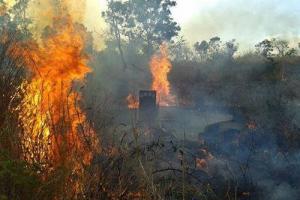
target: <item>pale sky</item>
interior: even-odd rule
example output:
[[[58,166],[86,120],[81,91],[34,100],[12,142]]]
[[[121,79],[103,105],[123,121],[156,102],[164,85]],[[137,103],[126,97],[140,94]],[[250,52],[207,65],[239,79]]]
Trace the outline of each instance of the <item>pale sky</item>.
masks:
[[[174,18],[180,25],[182,29],[181,33],[190,44],[192,44],[197,41],[206,40],[215,36],[220,36],[223,41],[230,40],[234,38],[239,42],[242,52],[252,47],[258,42],[268,37],[278,37],[287,38],[295,43],[300,42],[300,0],[177,0],[177,6],[172,10]],[[105,4],[106,0],[86,0],[86,16],[85,23],[90,31],[94,31],[96,46],[103,44],[103,35],[105,28],[104,20],[101,17],[101,13],[105,8]],[[10,2],[15,0],[6,0]]]
[[[178,4],[173,13],[177,22],[179,22],[182,28],[182,33],[188,41],[192,43],[196,41],[206,40],[214,36],[219,36],[224,40],[229,40],[235,38],[240,44],[241,50],[244,51],[252,47],[258,42],[268,37],[276,37],[287,38],[295,43],[300,41],[300,0],[177,0]]]
[[[214,36],[220,36],[222,40],[226,41],[235,38],[239,42],[241,51],[246,51],[254,46],[258,42],[268,37],[277,37],[288,38],[296,43],[300,41],[300,0],[177,0],[177,6],[173,10],[173,15],[176,21],[181,25],[182,29],[181,35],[191,44],[197,41],[206,40]],[[103,21],[100,14],[105,7],[105,0],[87,0],[87,23],[90,28],[99,32],[104,31]]]

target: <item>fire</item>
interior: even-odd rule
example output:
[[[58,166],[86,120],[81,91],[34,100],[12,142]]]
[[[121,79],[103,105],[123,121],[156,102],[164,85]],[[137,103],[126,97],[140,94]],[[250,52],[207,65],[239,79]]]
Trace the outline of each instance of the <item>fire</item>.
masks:
[[[23,130],[23,141],[24,159],[30,162],[41,164],[45,173],[46,174],[60,167],[68,167],[77,178],[83,178],[84,171],[84,167],[90,164],[94,154],[99,151],[97,136],[90,125],[87,121],[85,113],[81,110],[80,101],[81,97],[78,91],[79,85],[83,83],[85,76],[92,71],[87,65],[88,57],[84,54],[85,46],[85,31],[84,27],[74,22],[70,14],[54,16],[52,25],[44,33],[39,44],[33,45],[27,45],[31,48],[23,50],[27,60],[31,77],[30,81],[24,84],[26,93],[20,109],[21,110],[20,119]],[[79,192],[81,183],[74,180],[69,180],[74,188],[73,193]]]
[[[255,130],[257,127],[257,125],[255,121],[251,120],[246,124],[246,125],[248,129],[250,129]]]
[[[168,79],[168,75],[172,69],[172,65],[168,54],[168,48],[167,46],[164,42],[160,47],[160,52],[153,55],[150,61],[150,68],[153,80],[152,81],[151,90],[153,90],[157,92],[157,103],[161,106],[170,106],[175,105],[175,98],[171,93],[170,84]],[[138,109],[139,107],[139,103],[138,98],[131,94],[129,94],[126,99],[127,100],[127,104],[129,109]]]
[[[175,98],[172,94],[171,96],[170,88],[170,84],[168,79],[168,75],[170,72],[172,68],[172,66],[171,62],[168,57],[168,52],[167,45],[163,43],[160,47],[160,52],[154,55],[151,59],[150,63],[150,67],[153,79],[152,86],[152,90],[156,90],[158,98],[158,102],[160,106],[169,106],[174,104],[175,102]]]
[[[134,110],[134,109],[138,109],[139,107],[139,101],[137,97],[131,94],[129,94],[126,99],[127,101],[128,108]]]

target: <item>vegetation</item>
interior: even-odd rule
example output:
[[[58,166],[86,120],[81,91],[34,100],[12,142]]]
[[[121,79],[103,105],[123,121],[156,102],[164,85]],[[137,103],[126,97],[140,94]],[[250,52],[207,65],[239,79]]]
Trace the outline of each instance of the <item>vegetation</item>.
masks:
[[[285,39],[279,38],[266,39],[254,46],[253,51],[243,54],[238,51],[239,45],[235,39],[223,42],[221,38],[216,36],[207,41],[196,42],[191,48],[183,37],[179,37],[180,27],[172,17],[171,9],[176,5],[176,1],[166,0],[146,0],[108,1],[108,9],[102,14],[110,29],[106,36],[106,48],[100,51],[93,49],[91,35],[82,24],[76,23],[76,30],[81,33],[85,33],[84,50],[94,57],[88,63],[93,69],[93,74],[89,75],[84,86],[75,82],[72,88],[79,94],[74,101],[75,111],[80,118],[82,109],[86,115],[76,128],[85,142],[80,148],[89,152],[94,148],[85,126],[88,122],[91,133],[95,133],[98,147],[88,164],[84,164],[83,157],[68,150],[68,145],[63,139],[61,146],[64,157],[71,156],[77,157],[69,160],[65,158],[57,165],[42,162],[44,154],[31,151],[30,158],[25,156],[28,151],[20,116],[22,101],[26,92],[24,88],[32,79],[27,48],[36,48],[38,42],[30,32],[31,21],[26,17],[26,9],[29,1],[19,0],[10,10],[4,1],[0,0],[0,177],[0,200],[37,199],[150,199],[160,200],[183,199],[215,200],[224,199],[297,199],[300,195],[300,158],[299,154],[300,142],[300,118],[299,114],[300,92],[300,50]],[[173,65],[169,78],[172,92],[176,95],[178,106],[168,123],[157,120],[143,125],[137,117],[137,110],[127,110],[126,96],[142,89],[149,89],[151,78],[148,64],[150,58],[164,42],[168,44],[170,57]],[[72,137],[66,131],[71,124],[64,115],[53,127],[64,138]],[[200,116],[218,113],[231,116],[226,120],[214,120],[206,123],[203,129],[199,128]],[[46,27],[42,37],[51,37],[51,28]],[[70,105],[58,107],[65,113],[70,114]],[[39,136],[34,146],[38,149],[44,138]],[[25,44],[25,51],[20,52],[19,44]],[[72,98],[70,90],[66,99]],[[165,120],[169,120],[170,110]],[[49,139],[46,146],[52,145]],[[191,139],[189,135],[197,135]],[[59,27],[65,25],[58,23]]]

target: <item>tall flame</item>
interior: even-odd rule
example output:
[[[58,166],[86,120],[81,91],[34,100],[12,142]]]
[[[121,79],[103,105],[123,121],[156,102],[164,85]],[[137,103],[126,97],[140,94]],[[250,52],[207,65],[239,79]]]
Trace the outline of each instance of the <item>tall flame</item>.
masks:
[[[26,93],[21,106],[21,110],[20,119],[24,133],[23,140],[24,159],[30,162],[41,164],[46,175],[53,170],[60,167],[68,167],[76,177],[76,180],[65,180],[73,184],[68,187],[73,187],[71,194],[78,193],[82,186],[79,180],[84,178],[84,167],[90,164],[94,153],[99,151],[99,144],[97,136],[87,121],[85,113],[81,109],[79,103],[81,98],[78,87],[83,82],[85,77],[91,70],[87,65],[88,57],[84,54],[86,37],[84,26],[74,23],[72,15],[59,13],[61,14],[54,17],[51,27],[47,29],[41,38],[41,42],[37,45],[28,45],[31,47],[22,51],[26,53],[31,79],[24,86]]]
[[[168,79],[168,75],[172,69],[172,65],[170,60],[169,59],[168,50],[167,46],[164,42],[160,47],[160,52],[152,56],[150,63],[150,67],[153,79],[152,86],[152,90],[154,90],[157,92],[158,102],[160,106],[169,106],[175,104],[175,97],[171,94],[170,89],[170,84]]]

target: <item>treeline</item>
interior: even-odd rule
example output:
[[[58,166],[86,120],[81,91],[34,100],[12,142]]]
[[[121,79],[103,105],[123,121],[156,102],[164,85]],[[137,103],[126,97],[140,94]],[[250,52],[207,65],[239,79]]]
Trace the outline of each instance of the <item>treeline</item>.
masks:
[[[178,47],[174,53],[174,69],[170,76],[171,81],[179,99],[179,103],[202,107],[206,97],[214,98],[222,105],[229,107],[242,113],[249,122],[255,123],[257,128],[262,129],[271,134],[275,134],[282,148],[288,149],[299,148],[299,94],[298,89],[300,85],[299,76],[300,78],[300,66],[299,48],[292,48],[287,40],[274,38],[265,40],[255,45],[252,52],[241,54],[238,53],[238,46],[234,40],[223,43],[219,37],[214,37],[208,42],[204,41],[195,43],[194,49],[190,49],[185,45],[184,51],[178,51]],[[186,52],[190,52],[189,56],[184,57],[182,54],[188,55]]]

